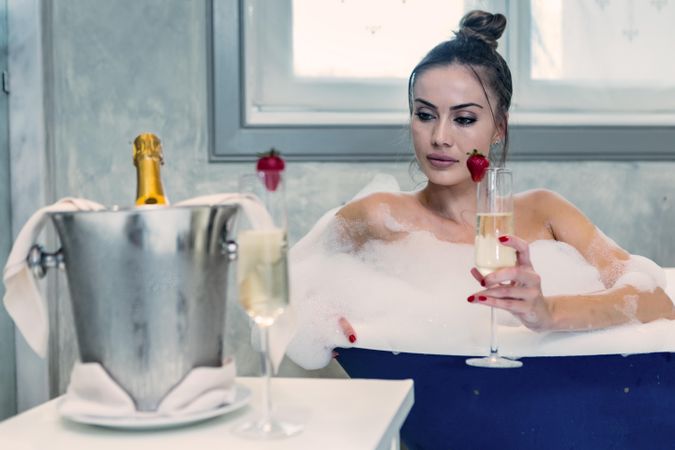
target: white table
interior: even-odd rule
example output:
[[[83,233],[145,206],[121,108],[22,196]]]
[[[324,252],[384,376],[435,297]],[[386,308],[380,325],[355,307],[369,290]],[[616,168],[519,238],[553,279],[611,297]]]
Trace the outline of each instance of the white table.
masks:
[[[253,399],[247,407],[204,422],[184,427],[150,431],[123,431],[75,423],[59,417],[55,399],[0,423],[0,450],[132,450],[136,449],[151,450],[187,449],[202,450],[290,449],[297,450],[309,449],[372,450],[399,449],[398,432],[413,404],[413,380],[370,380],[273,378],[272,383],[273,401],[280,407],[304,416],[306,420],[305,429],[298,435],[286,439],[270,441],[251,441],[234,436],[231,432],[233,425],[258,410],[260,406],[261,378],[239,378],[237,382],[252,389]]]

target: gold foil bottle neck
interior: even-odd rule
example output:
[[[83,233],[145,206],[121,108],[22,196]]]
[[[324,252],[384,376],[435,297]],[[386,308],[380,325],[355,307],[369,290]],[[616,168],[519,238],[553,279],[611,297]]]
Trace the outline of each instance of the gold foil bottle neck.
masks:
[[[144,158],[151,158],[159,160],[160,164],[164,164],[161,142],[157,136],[151,133],[143,133],[135,138],[133,145],[133,156],[134,164],[137,165],[137,161]]]
[[[157,136],[151,133],[142,133],[134,140],[133,149],[133,158],[134,164],[137,170],[137,186],[136,205],[163,205],[169,203],[164,194],[160,171],[160,167],[163,163],[163,154],[160,140]]]

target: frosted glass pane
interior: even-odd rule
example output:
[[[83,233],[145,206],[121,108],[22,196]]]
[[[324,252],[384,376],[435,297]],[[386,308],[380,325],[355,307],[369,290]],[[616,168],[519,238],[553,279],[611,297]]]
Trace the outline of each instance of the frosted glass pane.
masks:
[[[293,64],[295,75],[302,77],[369,78],[407,78],[414,65],[436,44],[452,37],[465,11],[465,1],[431,0],[293,0]]]
[[[531,0],[531,77],[536,80],[553,80],[593,85],[598,84],[617,86],[670,86],[675,84],[675,60],[670,53],[675,43],[675,2],[664,0],[638,1],[628,0]]]

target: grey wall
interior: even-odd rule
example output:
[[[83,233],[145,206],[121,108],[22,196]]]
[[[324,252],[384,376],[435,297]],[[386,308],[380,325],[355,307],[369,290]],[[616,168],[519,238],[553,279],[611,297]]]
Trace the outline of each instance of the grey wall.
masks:
[[[0,420],[15,413],[16,409],[16,398],[15,357],[14,326],[4,308],[0,306]],[[9,162],[9,148],[7,140],[6,101],[4,94],[0,93],[0,261],[6,261],[12,241],[10,217],[11,210],[10,205]],[[0,282],[0,299],[5,295],[4,285]]]
[[[55,189],[55,197],[82,196],[107,204],[131,205],[134,199],[135,175],[131,160],[131,141],[140,131],[156,132],[163,139],[166,161],[163,176],[170,199],[176,201],[197,195],[235,190],[237,175],[251,168],[251,164],[208,164],[207,19],[206,0],[52,0],[48,19],[50,26],[49,75],[46,80],[48,141],[46,150]],[[638,162],[604,163],[519,162],[514,165],[518,188],[525,189],[542,186],[558,191],[575,203],[608,234],[630,251],[651,257],[662,265],[675,266],[675,240],[670,236],[675,222],[673,163]],[[406,164],[293,163],[288,167],[291,240],[298,240],[324,211],[346,201],[376,174],[382,172],[393,174],[405,189],[413,187]],[[62,391],[75,353],[65,289],[59,285],[59,298],[55,305],[59,332],[53,350],[62,362],[52,377],[57,377],[56,391]],[[246,319],[241,315],[232,315],[239,341],[246,341]],[[241,357],[241,373],[254,372],[254,362]],[[16,189],[11,193],[16,202],[32,194]],[[241,343],[240,354],[245,355],[249,348]]]
[[[11,212],[9,161],[8,96],[0,90],[0,261],[6,260],[12,241],[10,216]],[[13,414],[16,410],[16,397],[14,335],[14,327],[4,309],[0,306],[0,420]],[[0,0],[0,71],[6,71],[8,66],[7,49],[7,5],[6,0]],[[4,297],[4,285],[0,284],[0,298]]]
[[[16,236],[24,223],[36,209],[54,200],[49,195],[51,179],[47,161],[44,107],[46,100],[45,92],[42,37],[49,31],[43,30],[41,8],[46,3],[39,0],[7,0],[8,24],[9,34],[8,39],[10,80],[9,115],[11,214],[11,237]],[[17,409],[21,411],[41,403],[49,396],[48,364],[31,351],[23,337],[15,332]]]

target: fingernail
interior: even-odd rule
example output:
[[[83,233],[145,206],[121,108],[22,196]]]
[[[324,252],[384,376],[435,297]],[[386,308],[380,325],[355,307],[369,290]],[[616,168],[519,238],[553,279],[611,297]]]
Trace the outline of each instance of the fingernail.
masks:
[[[507,242],[509,240],[508,236],[501,236],[498,238],[500,242]]]
[[[473,296],[469,296],[467,299],[468,302],[473,302],[475,298],[475,296],[471,295]]]
[[[485,281],[483,278],[480,282],[481,286],[485,287],[486,285]]]
[[[354,334],[350,334],[348,338],[350,343],[354,343],[356,340],[356,336]]]
[[[483,301],[487,300],[487,297],[485,296],[479,296],[478,299],[479,301]]]

